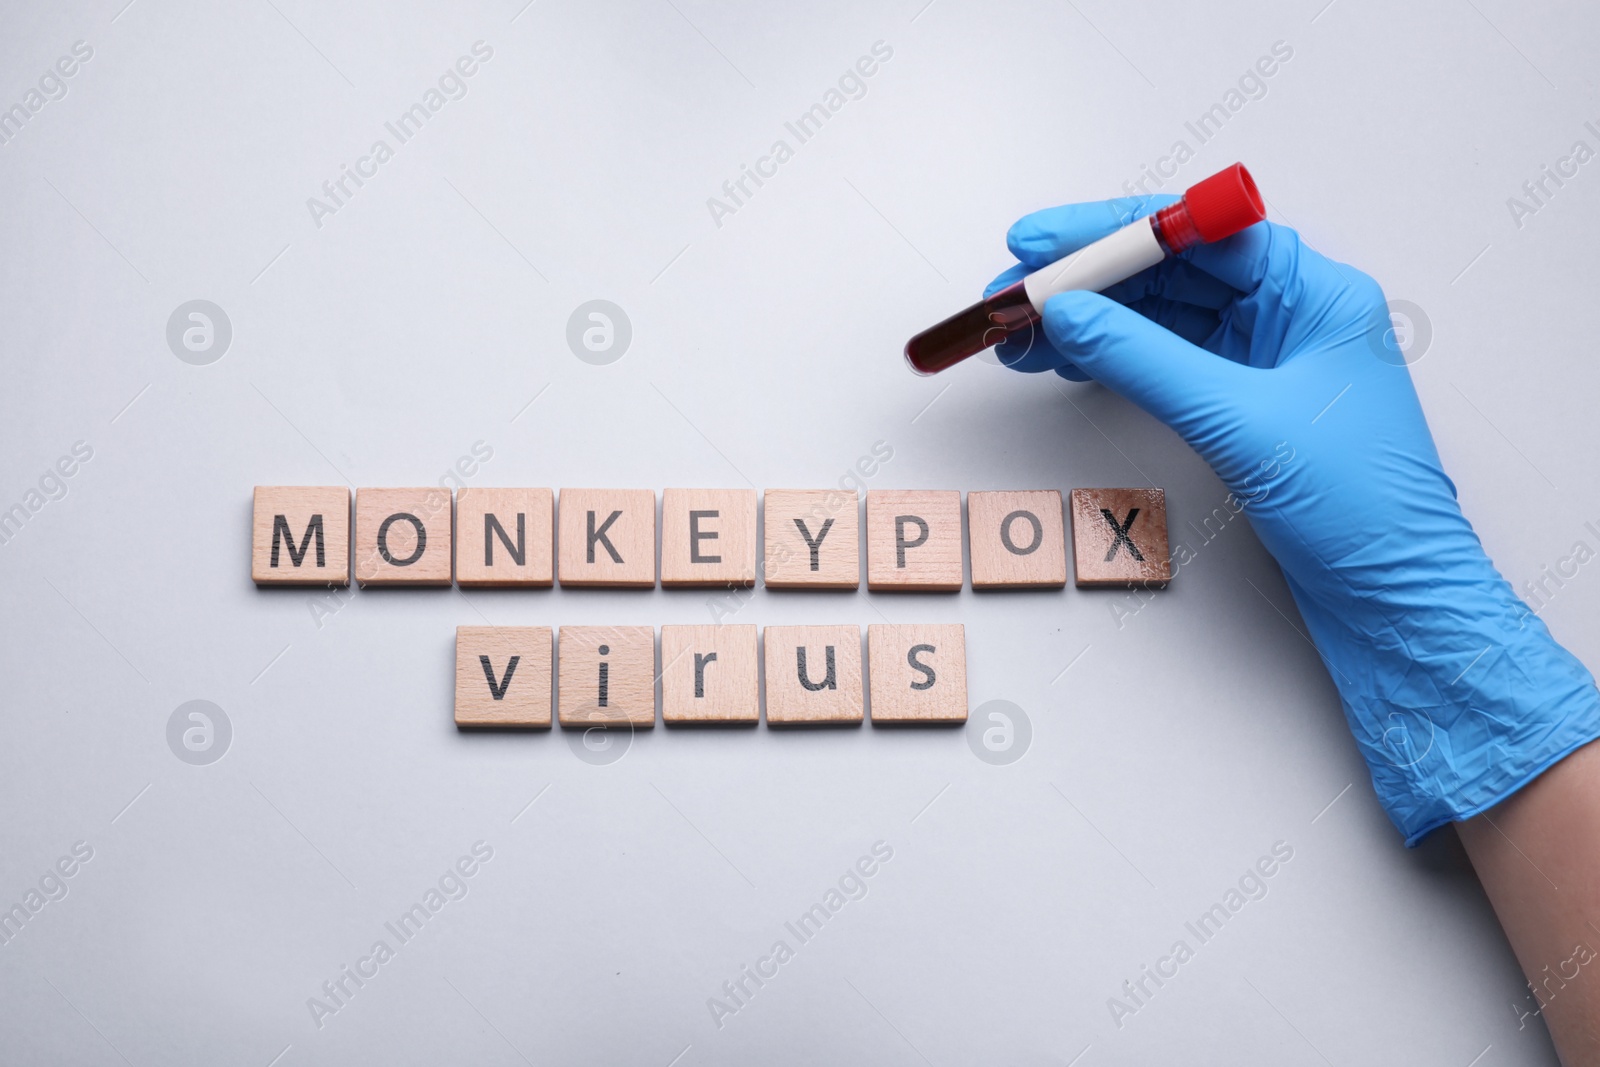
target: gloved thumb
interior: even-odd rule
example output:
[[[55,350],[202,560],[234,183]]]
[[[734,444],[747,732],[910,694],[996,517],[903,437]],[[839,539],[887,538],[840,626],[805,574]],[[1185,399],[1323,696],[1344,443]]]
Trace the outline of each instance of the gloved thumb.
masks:
[[[1238,380],[1241,367],[1192,344],[1144,316],[1096,292],[1070,291],[1050,297],[1041,316],[1046,334],[1059,351],[1090,376],[1157,417],[1194,444],[1224,426],[1231,407],[1230,400],[1244,383]]]

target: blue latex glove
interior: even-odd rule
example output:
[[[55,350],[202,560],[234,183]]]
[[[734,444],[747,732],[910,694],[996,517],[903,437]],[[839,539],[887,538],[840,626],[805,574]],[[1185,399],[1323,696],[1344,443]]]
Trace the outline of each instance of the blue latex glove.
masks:
[[[1219,243],[1199,246],[1098,294],[1074,292],[1052,296],[1043,312],[1044,336],[1000,347],[1001,360],[1023,371],[1053,370],[1074,381],[1094,378],[1168,424],[1202,456],[1237,497],[1261,541],[1275,557],[1335,683],[1381,802],[1410,846],[1446,822],[1468,819],[1505,799],[1562,757],[1600,735],[1600,696],[1591,675],[1523,604],[1486,556],[1446,477],[1393,332],[1384,295],[1373,278],[1308,249],[1292,229],[1263,222]],[[1028,215],[1011,228],[1007,242],[1021,264],[997,278],[991,292],[1176,199],[1154,197],[1065,206]]]

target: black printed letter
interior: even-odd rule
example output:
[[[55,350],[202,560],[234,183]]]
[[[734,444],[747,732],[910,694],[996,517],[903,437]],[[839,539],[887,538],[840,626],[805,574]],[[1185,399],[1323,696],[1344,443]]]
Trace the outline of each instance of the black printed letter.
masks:
[[[907,662],[912,668],[925,676],[924,680],[910,683],[910,688],[919,691],[927,690],[935,684],[936,674],[931,667],[918,661],[916,657],[919,652],[925,652],[931,654],[936,652],[935,646],[923,643],[914,645],[907,652]]]
[[[695,698],[704,698],[704,674],[706,665],[717,660],[717,653],[694,653],[695,684]]]
[[[595,548],[597,543],[603,544],[614,563],[623,563],[622,558],[606,535],[606,531],[623,513],[619,510],[614,510],[604,522],[597,529],[595,525],[596,513],[591,510],[587,512],[587,563],[595,563]]]
[[[1108,562],[1114,558],[1120,546],[1125,545],[1133,559],[1142,562],[1144,558],[1138,548],[1130,538],[1128,532],[1139,513],[1139,508],[1131,508],[1125,521],[1120,525],[1110,510],[1102,508],[1101,514],[1114,531],[1115,538],[1103,561]]]
[[[716,531],[701,531],[699,525],[701,518],[718,518],[720,513],[715,510],[691,510],[689,514],[690,522],[690,537],[691,563],[721,563],[721,555],[701,555],[699,544],[701,540],[717,539],[719,535]]]
[[[509,686],[511,680],[520,660],[520,656],[514,655],[509,658],[508,665],[503,678],[497,682],[491,664],[489,656],[480,654],[479,659],[491,692],[492,698],[497,701],[502,699]]]
[[[414,564],[421,558],[425,551],[427,542],[426,530],[422,522],[415,516],[409,513],[396,513],[387,517],[379,527],[377,535],[377,547],[380,554],[385,561],[394,566],[402,567]],[[405,521],[413,525],[416,532],[416,544],[410,556],[399,560],[393,556],[388,548],[387,535],[392,524],[397,521]]]
[[[299,568],[314,538],[317,567],[325,567],[323,517],[320,513],[311,516],[306,533],[297,549],[285,515],[275,514],[271,548],[270,566],[274,568],[279,566],[280,539],[285,542],[293,565]]]
[[[1027,510],[1018,510],[1010,513],[1002,521],[1000,529],[1000,537],[1005,548],[1012,553],[1020,556],[1030,554],[1039,548],[1043,535],[1041,522],[1037,516]],[[1026,547],[1019,547],[1014,541],[1011,535],[1012,522],[1019,519],[1025,520],[1032,530],[1032,539]]]
[[[826,689],[837,689],[835,666],[835,646],[829,645],[824,647],[826,669],[824,681],[815,684],[808,679],[807,658],[807,649],[803,646],[797,648],[797,673],[800,683],[806,690],[814,692]]]
[[[929,538],[929,526],[922,518],[912,515],[905,515],[895,517],[895,529],[897,568],[904,568],[906,564],[906,550],[923,545]],[[917,539],[910,541],[905,540],[905,529],[908,524],[913,524],[920,530]]]
[[[835,520],[829,518],[824,521],[817,535],[813,538],[803,519],[795,517],[794,522],[809,549],[810,557],[810,570],[815,572],[820,570],[820,547]]]
[[[505,530],[495,515],[486,513],[484,519],[485,567],[492,566],[493,537],[497,535],[516,565],[521,566],[525,565],[525,513],[518,512],[516,524],[516,542],[514,546]]]

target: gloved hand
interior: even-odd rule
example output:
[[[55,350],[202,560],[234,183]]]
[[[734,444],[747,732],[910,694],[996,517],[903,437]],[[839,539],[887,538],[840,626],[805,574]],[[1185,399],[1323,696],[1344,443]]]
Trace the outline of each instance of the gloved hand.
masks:
[[[1225,241],[1196,247],[1100,293],[1070,292],[1051,297],[1043,311],[1043,337],[1008,342],[997,351],[1002,361],[1022,371],[1054,370],[1071,380],[1095,379],[1169,425],[1201,455],[1236,496],[1261,541],[1277,560],[1334,682],[1382,803],[1410,846],[1445,822],[1464,820],[1497,804],[1572,750],[1600,736],[1600,696],[1591,675],[1523,604],[1486,556],[1446,476],[1395,339],[1384,295],[1373,278],[1312,251],[1292,229],[1261,222]],[[1066,206],[1032,213],[1011,227],[1007,243],[1021,263],[995,280],[993,291],[1176,199],[1155,196]]]

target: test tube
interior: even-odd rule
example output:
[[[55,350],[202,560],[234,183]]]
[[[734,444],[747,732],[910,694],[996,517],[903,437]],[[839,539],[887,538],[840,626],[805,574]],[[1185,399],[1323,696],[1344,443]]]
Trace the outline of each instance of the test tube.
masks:
[[[1048,297],[1069,290],[1100,291],[1199,243],[1222,240],[1265,218],[1264,204],[1253,179],[1243,164],[1237,163],[1191,186],[1178,201],[1134,222],[1037,271],[914,336],[905,346],[905,356],[914,372],[932,375],[1037,324]]]

